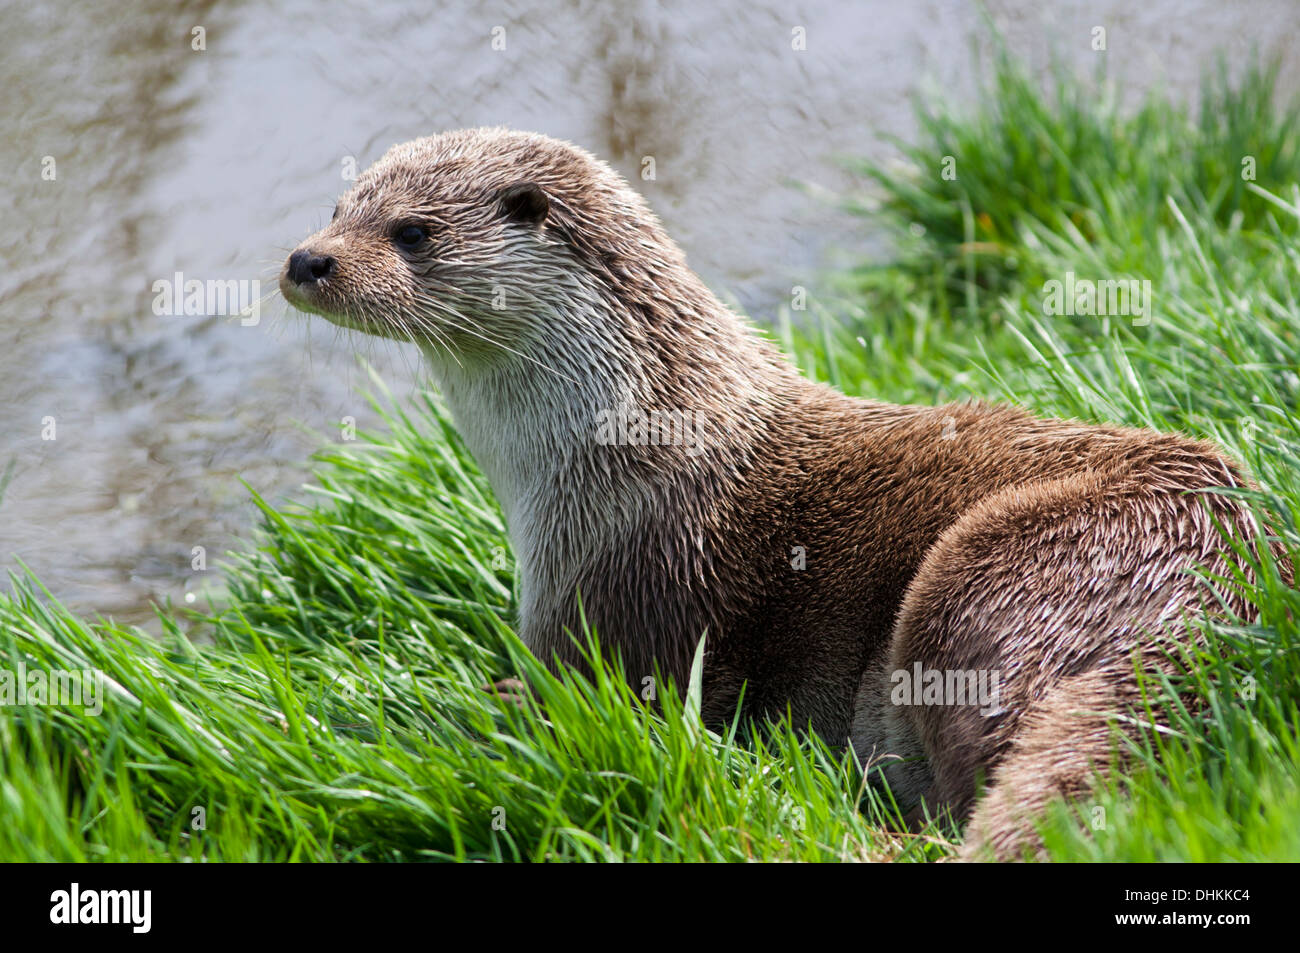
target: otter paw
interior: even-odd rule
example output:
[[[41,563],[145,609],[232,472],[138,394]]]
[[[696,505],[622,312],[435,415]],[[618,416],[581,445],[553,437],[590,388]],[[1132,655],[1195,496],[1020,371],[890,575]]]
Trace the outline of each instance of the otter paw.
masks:
[[[518,679],[505,678],[488,685],[479,686],[482,690],[491,693],[496,699],[513,705],[522,710],[531,698],[531,694],[526,684]]]

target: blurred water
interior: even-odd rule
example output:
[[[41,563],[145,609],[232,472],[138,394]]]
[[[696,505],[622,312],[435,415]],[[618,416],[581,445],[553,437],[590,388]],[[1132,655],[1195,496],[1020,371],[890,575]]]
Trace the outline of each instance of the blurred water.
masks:
[[[178,272],[202,279],[272,279],[285,252],[328,216],[349,156],[362,168],[394,142],[458,126],[501,123],[572,139],[609,160],[643,190],[704,278],[762,321],[798,282],[817,294],[817,271],[837,247],[861,256],[875,238],[828,200],[856,184],[837,162],[844,156],[888,157],[885,135],[910,133],[910,97],[921,88],[961,101],[973,96],[972,38],[982,23],[976,6],[958,1],[772,4],[766,0],[603,4],[572,0],[374,4],[374,8],[317,2],[160,4],[123,0],[113,4],[0,4],[0,200],[5,228],[0,229],[0,470],[13,467],[1,508],[0,557],[11,568],[20,557],[68,604],[126,621],[144,620],[151,600],[176,599],[207,580],[191,569],[192,546],[206,547],[210,566],[256,519],[243,481],[274,502],[292,493],[307,473],[307,456],[346,414],[370,421],[356,351],[375,363],[400,396],[419,379],[415,353],[391,343],[359,341],[269,303],[256,327],[224,316],[156,316],[151,285]],[[1217,49],[1240,66],[1254,47],[1285,52],[1300,23],[1295,3],[1149,3],[1138,13],[1122,2],[1049,4],[1007,0],[986,8],[1013,48],[1041,69],[1054,52],[1083,70],[1105,55],[1111,72],[1141,88],[1161,79],[1175,95],[1189,92]],[[1091,50],[1091,29],[1106,26],[1108,52]],[[637,175],[647,154],[655,158],[655,181]],[[204,27],[206,50],[191,48],[195,26]],[[57,439],[41,439],[50,417]],[[800,27],[807,49],[791,48]],[[1283,85],[1296,86],[1289,60]]]

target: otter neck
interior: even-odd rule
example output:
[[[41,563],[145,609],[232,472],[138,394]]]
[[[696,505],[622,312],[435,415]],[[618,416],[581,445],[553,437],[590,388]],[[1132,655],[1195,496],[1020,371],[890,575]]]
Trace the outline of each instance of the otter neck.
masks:
[[[724,492],[736,460],[761,456],[765,411],[784,403],[806,380],[753,335],[719,303],[704,316],[694,313],[682,317],[709,332],[701,336],[628,334],[632,315],[619,312],[617,302],[599,301],[576,313],[550,311],[529,324],[541,330],[526,345],[530,360],[504,351],[499,359],[457,359],[436,347],[425,347],[428,364],[462,436],[501,503],[520,570],[522,635],[528,640],[529,620],[545,614],[549,603],[572,600],[580,567],[598,547],[625,536],[648,518],[677,528],[694,540],[703,530],[694,514],[663,512],[666,499],[691,499],[705,505],[707,495]],[[706,422],[703,450],[682,446],[608,446],[596,439],[600,413],[629,407],[642,410],[701,412]]]

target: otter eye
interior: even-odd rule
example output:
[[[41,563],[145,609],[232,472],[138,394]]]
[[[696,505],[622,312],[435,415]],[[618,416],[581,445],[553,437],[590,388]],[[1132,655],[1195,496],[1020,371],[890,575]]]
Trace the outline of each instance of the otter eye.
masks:
[[[425,240],[427,236],[424,229],[415,225],[406,225],[396,231],[394,235],[394,239],[397,244],[405,248],[413,248]]]

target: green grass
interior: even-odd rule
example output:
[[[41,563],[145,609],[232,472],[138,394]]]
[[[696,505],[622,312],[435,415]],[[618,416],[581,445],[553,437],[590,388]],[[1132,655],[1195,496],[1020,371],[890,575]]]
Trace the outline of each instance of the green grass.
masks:
[[[3,655],[30,668],[102,669],[113,686],[100,718],[58,708],[17,709],[0,724],[3,812],[15,822],[0,826],[0,857],[35,859],[511,859],[833,859],[882,851],[856,806],[859,781],[845,760],[784,730],[747,746],[712,738],[700,728],[697,707],[668,694],[660,714],[650,716],[620,676],[602,667],[596,683],[555,679],[526,654],[509,629],[510,572],[491,568],[506,543],[500,515],[456,438],[431,403],[419,422],[399,416],[382,444],[346,445],[323,455],[317,506],[280,514],[266,506],[267,545],[229,573],[229,608],[203,625],[213,644],[196,645],[172,626],[160,642],[114,626],[81,623],[22,582],[0,609]],[[529,681],[547,714],[491,703],[479,685],[517,671]],[[193,830],[194,807],[205,809],[206,830]]]
[[[547,675],[510,632],[513,572],[499,510],[451,427],[432,402],[391,417],[389,431],[321,453],[317,489],[297,507],[266,507],[262,544],[212,580],[222,608],[206,619],[162,609],[163,639],[70,614],[29,578],[0,600],[0,668],[102,669],[111,686],[100,717],[58,707],[7,708],[0,721],[0,860],[378,860],[411,859],[733,860],[938,859],[958,834],[939,825],[920,838],[882,833],[889,808],[864,790],[852,761],[780,726],[745,744],[701,730],[692,693],[652,714],[605,665],[593,684]],[[836,276],[839,295],[804,322],[780,321],[776,337],[807,371],[855,394],[922,403],[977,396],[1016,402],[1047,414],[1179,430],[1219,441],[1260,480],[1259,510],[1294,545],[1299,538],[1300,256],[1300,145],[1292,110],[1276,105],[1270,71],[1210,77],[1196,112],[1153,99],[1126,113],[1103,83],[1060,77],[1044,92],[997,50],[980,112],[956,116],[922,109],[919,136],[905,148],[912,172],[862,169],[879,205],[864,213],[895,226],[897,258]],[[1184,686],[1202,703],[1172,710],[1170,732],[1140,738],[1132,768],[1076,814],[1063,806],[1044,831],[1053,858],[1086,860],[1300,860],[1300,741],[1297,737],[1299,595],[1265,571],[1259,584],[1241,582],[1259,618],[1206,625],[1208,643]],[[1154,291],[1151,322],[1046,315],[1042,285],[1071,271],[1082,277],[1150,279]],[[529,680],[544,711],[494,704],[478,686],[511,673]],[[1242,157],[1255,157],[1255,182],[1242,180]],[[956,179],[939,175],[947,155],[955,158]]]

